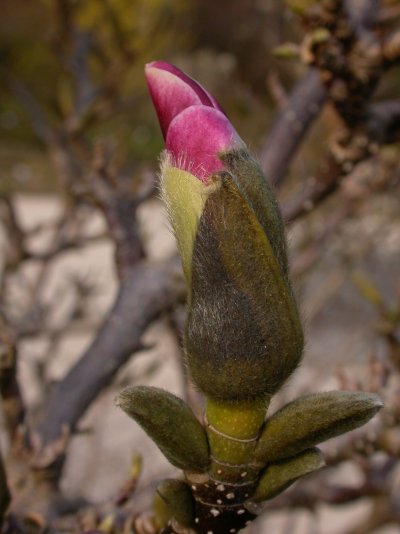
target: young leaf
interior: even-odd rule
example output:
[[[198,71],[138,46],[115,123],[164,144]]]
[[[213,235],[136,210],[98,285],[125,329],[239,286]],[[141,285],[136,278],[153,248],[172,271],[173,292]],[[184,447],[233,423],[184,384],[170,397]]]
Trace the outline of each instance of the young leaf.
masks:
[[[272,416],[266,423],[255,452],[256,461],[261,463],[274,462],[297,454],[302,451],[319,443],[363,425],[376,414],[383,405],[382,401],[377,395],[364,392],[335,391],[308,395],[299,398],[285,406]]]
[[[159,484],[157,488],[157,493],[167,506],[171,512],[171,517],[174,517],[177,522],[184,527],[191,527],[194,523],[194,498],[188,485],[183,481],[175,479],[166,479]]]
[[[209,464],[208,444],[205,430],[185,402],[168,392],[154,387],[137,386],[125,388],[117,398],[116,403],[120,407],[142,427],[158,446],[169,461],[175,466],[182,469],[200,472],[206,471]]]
[[[255,213],[246,200],[229,173],[220,173],[221,187],[212,192],[206,201],[200,220],[193,250],[192,273],[192,293],[185,335],[185,346],[188,365],[193,380],[204,393],[214,399],[225,401],[240,402],[266,398],[275,393],[297,366],[301,358],[303,345],[302,330],[295,301],[269,240]]]
[[[261,477],[255,493],[251,499],[254,502],[260,502],[274,497],[286,489],[299,478],[314,471],[319,469],[325,465],[321,451],[316,448],[311,448],[295,456],[277,463],[268,465],[265,471]]]

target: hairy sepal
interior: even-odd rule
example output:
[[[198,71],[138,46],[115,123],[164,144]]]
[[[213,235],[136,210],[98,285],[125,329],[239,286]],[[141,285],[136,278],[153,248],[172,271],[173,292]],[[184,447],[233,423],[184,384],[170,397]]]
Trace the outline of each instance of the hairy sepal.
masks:
[[[238,188],[253,210],[269,241],[277,261],[281,268],[283,274],[287,279],[288,273],[288,263],[286,242],[284,224],[282,219],[277,201],[270,186],[257,161],[251,156],[247,150],[241,149],[227,151],[219,155],[221,159],[232,176]]]
[[[209,463],[209,453],[206,432],[189,407],[184,401],[166,391],[153,387],[136,386],[125,388],[117,398],[116,403],[120,407],[141,426],[157,445],[171,464],[181,469],[199,472],[203,472],[207,470]]]
[[[269,397],[276,392],[297,366],[301,358],[303,343],[302,329],[296,305],[289,287],[269,241],[253,210],[240,191],[231,175],[225,171],[214,178],[219,180],[220,186],[208,196],[198,226],[192,257],[192,292],[185,335],[185,347],[188,366],[193,379],[199,388],[212,398],[238,402]]]
[[[297,454],[301,451],[363,425],[372,418],[383,405],[381,400],[376,394],[361,392],[337,391],[319,393],[303,396],[288,404],[278,411],[266,422],[255,452],[256,461],[261,463],[274,462]]]
[[[271,499],[286,489],[297,480],[301,477],[320,469],[325,465],[321,451],[316,448],[311,448],[291,458],[275,463],[268,465],[261,477],[255,492],[251,499],[252,502],[260,502]]]

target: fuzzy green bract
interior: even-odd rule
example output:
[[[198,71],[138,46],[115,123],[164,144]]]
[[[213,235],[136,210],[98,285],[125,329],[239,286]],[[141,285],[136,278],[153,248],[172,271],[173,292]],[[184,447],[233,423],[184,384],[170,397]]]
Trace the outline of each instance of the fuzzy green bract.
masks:
[[[160,185],[163,199],[167,208],[173,231],[177,241],[183,269],[188,289],[190,290],[191,284],[191,273],[193,246],[198,226],[199,220],[208,196],[213,189],[213,185],[207,185],[188,172],[171,166],[170,159],[167,153],[163,153]]]
[[[181,525],[189,528],[194,525],[194,520],[195,508],[193,496],[189,487],[184,481],[173,479],[165,479],[157,486],[157,494],[161,500],[165,503],[170,511],[171,516]]]
[[[275,393],[297,366],[301,358],[303,345],[302,329],[296,305],[286,278],[283,273],[284,251],[277,237],[274,242],[282,255],[281,262],[277,260],[269,239],[253,210],[239,189],[230,173],[225,172],[218,175],[220,185],[207,199],[199,223],[192,256],[192,275],[191,294],[185,338],[185,350],[191,376],[200,389],[211,397],[222,400],[246,401],[252,399],[268,398]]]
[[[170,462],[178,468],[195,471],[206,471],[209,464],[209,455],[207,437],[204,429],[185,402],[168,392],[157,388],[140,386],[126,388],[121,392],[116,401],[119,406],[142,427],[158,446]]]
[[[256,491],[252,498],[252,502],[260,502],[271,499],[286,489],[298,479],[303,476],[319,469],[325,465],[322,453],[316,447],[305,451],[295,456],[277,463],[273,463],[267,466],[259,481]]]
[[[257,445],[255,453],[256,460],[262,463],[275,461],[292,456],[310,447],[365,424],[368,420],[372,418],[383,405],[382,401],[376,394],[360,392],[340,391],[331,391],[333,392],[320,393],[303,396],[288,404],[272,416],[266,423]]]

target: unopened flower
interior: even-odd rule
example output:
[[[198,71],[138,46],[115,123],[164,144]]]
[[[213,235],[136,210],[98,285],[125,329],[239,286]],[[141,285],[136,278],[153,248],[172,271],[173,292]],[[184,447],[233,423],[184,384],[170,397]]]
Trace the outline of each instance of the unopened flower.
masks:
[[[128,387],[118,397],[117,404],[145,430],[172,464],[185,470],[185,480],[166,480],[159,484],[154,504],[154,525],[162,529],[168,524],[176,532],[238,532],[254,518],[260,502],[273,498],[299,478],[324,466],[323,454],[315,447],[318,443],[364,424],[383,406],[377,395],[363,392],[336,391],[303,396],[285,406],[265,420],[269,398],[277,391],[300,362],[303,345],[302,329],[289,281],[284,229],[276,201],[260,168],[213,97],[196,82],[171,65],[158,61],[146,66],[146,76],[166,142],[161,169],[161,188],[178,244],[188,289],[188,315],[184,338],[187,367],[194,382],[207,397],[203,425],[187,404],[167,391],[147,386]]]
[[[258,164],[250,155],[236,131],[213,97],[196,82],[176,68],[164,62],[157,61],[146,66],[146,77],[164,136],[167,150],[162,162],[161,186],[182,259],[189,295],[189,306],[185,337],[186,360],[193,380],[204,393],[212,398],[231,401],[251,400],[270,397],[278,389],[296,367],[301,357],[303,343],[302,330],[289,282],[284,228],[275,199]]]
[[[216,100],[199,84],[174,66],[162,61],[156,61],[147,65],[145,71],[148,85],[159,120],[166,144],[166,149],[173,155],[174,161],[180,169],[189,171],[206,183],[211,174],[225,168],[218,156],[220,152],[235,148],[243,148],[244,144],[230,122],[222,111]]]

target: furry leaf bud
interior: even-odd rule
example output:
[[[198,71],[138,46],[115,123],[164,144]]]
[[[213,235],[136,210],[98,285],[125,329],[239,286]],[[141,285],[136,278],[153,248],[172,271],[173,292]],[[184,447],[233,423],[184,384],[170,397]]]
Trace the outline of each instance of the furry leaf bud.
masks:
[[[154,387],[136,386],[125,388],[118,396],[116,402],[126,413],[138,423],[157,445],[172,465],[182,469],[200,472],[205,471],[209,465],[208,443],[205,430],[185,402],[168,392]]]
[[[312,448],[286,460],[268,465],[260,479],[254,495],[251,499],[254,502],[259,502],[271,499],[286,489],[298,479],[303,476],[319,469],[325,465],[321,451],[316,448]]]
[[[292,456],[310,447],[363,425],[373,417],[383,406],[381,399],[375,394],[362,392],[337,391],[319,393],[303,396],[288,404],[275,413],[266,423],[255,452],[255,458],[259,463],[274,462]]]

